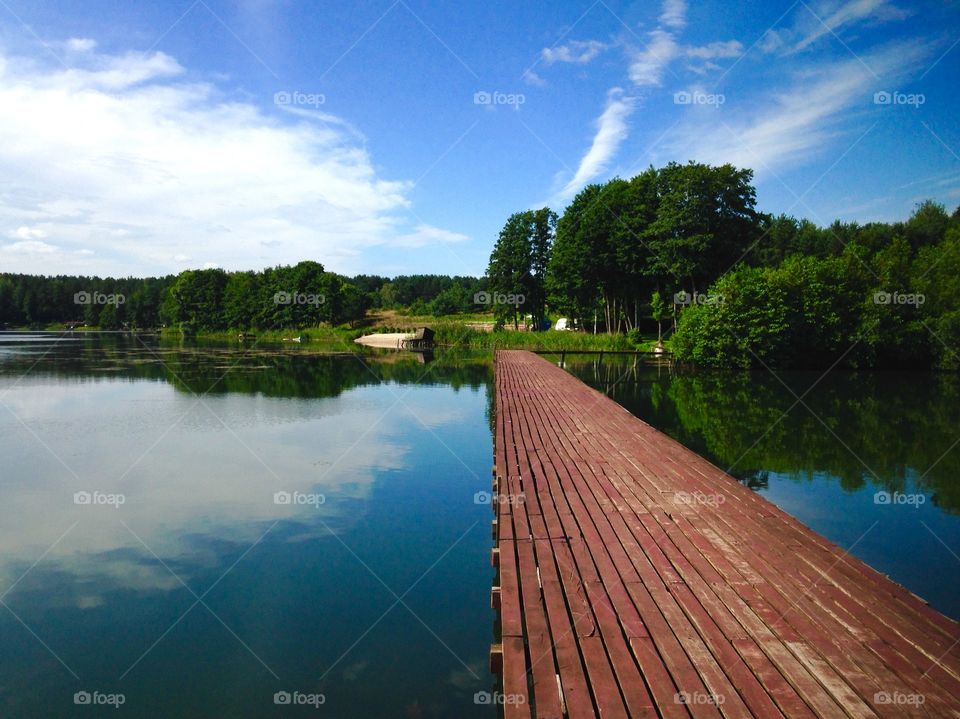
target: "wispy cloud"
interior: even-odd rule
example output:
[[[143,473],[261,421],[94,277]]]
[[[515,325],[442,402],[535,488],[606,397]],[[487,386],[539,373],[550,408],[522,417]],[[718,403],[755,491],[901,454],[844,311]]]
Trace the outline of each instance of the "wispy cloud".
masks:
[[[686,19],[687,5],[686,0],[665,0],[662,7],[662,11],[659,20],[665,26],[676,30],[683,29],[686,24]]]
[[[657,87],[662,85],[667,72],[672,72],[669,65],[679,58],[688,58],[692,60],[687,69],[701,75],[720,68],[713,60],[717,59],[739,57],[743,52],[743,44],[736,40],[718,41],[701,46],[686,46],[678,41],[677,35],[686,25],[687,3],[683,0],[665,0],[659,18],[660,26],[649,32],[643,45],[629,50],[629,64],[628,73],[632,82],[639,87]]]
[[[706,59],[725,58],[737,57],[743,53],[743,45],[738,41],[734,40],[713,42],[703,46],[685,48],[684,52],[686,56],[694,58]]]
[[[832,0],[815,6],[803,5],[797,17],[797,24],[790,33],[796,40],[790,49],[795,52],[805,49],[824,36],[834,33],[847,25],[855,25],[864,21],[879,22],[903,19],[908,16],[908,12],[894,5],[888,0],[854,0],[850,2],[838,2]]]
[[[0,54],[0,105],[17,111],[0,113],[0,164],[7,178],[16,178],[15,188],[0,194],[0,237],[0,264],[8,271],[48,271],[53,260],[66,269],[116,274],[175,271],[208,263],[227,268],[251,268],[314,257],[341,271],[360,270],[362,252],[373,247],[414,247],[464,241],[462,234],[411,221],[408,211],[411,181],[383,179],[355,129],[335,116],[316,112],[282,112],[228,99],[217,85],[189,80],[189,73],[172,57],[163,53],[101,54],[92,40],[74,40],[70,69],[38,60]]]
[[[629,133],[627,121],[635,108],[636,99],[625,94],[621,88],[612,88],[608,93],[605,109],[595,123],[596,133],[589,149],[580,162],[574,175],[557,195],[556,204],[566,201],[585,185],[597,177],[606,169],[622,143]]]
[[[750,111],[718,119],[712,112],[694,113],[663,143],[664,150],[660,159],[692,159],[713,163],[730,163],[753,168],[761,175],[795,163],[804,162],[835,146],[835,138],[855,134],[843,123],[858,104],[866,110],[872,106],[875,79],[856,58],[830,63],[820,63],[796,69],[785,84],[767,94],[758,94],[746,104]],[[918,69],[930,50],[925,42],[901,42],[866,55],[864,59],[885,76],[894,80]]]
[[[638,86],[657,86],[661,85],[665,71],[670,63],[678,56],[680,49],[674,38],[673,34],[661,29],[656,29],[649,34],[647,44],[633,52],[629,68],[629,78]]]
[[[522,78],[524,82],[530,85],[538,87],[543,87],[548,83],[532,69],[528,69],[523,73]]]
[[[541,54],[541,59],[546,66],[559,62],[577,64],[587,64],[610,46],[605,43],[595,40],[572,40],[566,44],[542,49]]]

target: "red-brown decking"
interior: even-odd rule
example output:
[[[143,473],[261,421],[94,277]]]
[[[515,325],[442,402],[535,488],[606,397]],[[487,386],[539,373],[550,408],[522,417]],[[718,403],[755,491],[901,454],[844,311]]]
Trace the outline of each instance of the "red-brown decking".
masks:
[[[496,357],[495,489],[497,493],[494,562],[500,567],[492,601],[499,610],[502,644],[493,646],[491,665],[502,674],[505,717],[897,717],[918,716],[960,717],[960,627],[897,584],[835,546],[701,458],[544,359],[527,352],[502,351]]]

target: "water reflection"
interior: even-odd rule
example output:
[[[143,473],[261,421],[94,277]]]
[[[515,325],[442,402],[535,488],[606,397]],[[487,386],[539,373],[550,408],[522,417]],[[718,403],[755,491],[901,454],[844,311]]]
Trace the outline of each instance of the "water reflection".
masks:
[[[472,705],[473,692],[490,686],[484,660],[490,639],[489,507],[473,505],[473,492],[486,487],[490,456],[488,409],[489,364],[481,358],[451,356],[423,365],[415,356],[331,357],[277,350],[237,351],[224,347],[140,346],[133,340],[12,341],[0,340],[0,591],[10,611],[0,607],[0,716],[74,716],[73,693],[81,689],[126,692],[125,713],[135,716],[284,716],[271,700],[276,690],[323,691],[327,710],[338,716],[487,716],[487,708]],[[75,504],[75,492],[124,499],[120,502]]]

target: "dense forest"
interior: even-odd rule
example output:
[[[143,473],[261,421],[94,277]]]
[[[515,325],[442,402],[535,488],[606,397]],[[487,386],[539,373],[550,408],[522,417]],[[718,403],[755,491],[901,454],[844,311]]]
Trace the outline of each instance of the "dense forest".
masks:
[[[907,221],[892,223],[834,223],[825,228],[784,215],[758,213],[750,169],[672,163],[660,169],[651,168],[630,180],[617,179],[583,188],[558,219],[549,209],[516,213],[508,219],[489,258],[489,292],[496,298],[525,298],[526,302],[502,302],[493,307],[500,325],[515,324],[523,313],[539,318],[544,308],[578,321],[581,328],[595,326],[639,338],[641,329],[667,330],[672,351],[680,359],[713,366],[875,367],[924,366],[957,369],[960,357],[960,208],[949,216],[944,207],[931,201],[920,203]]]
[[[585,187],[559,215],[548,207],[511,214],[496,240],[485,277],[339,275],[312,261],[257,271],[189,270],[174,276],[140,279],[0,274],[0,327],[83,325],[105,329],[177,327],[187,332],[357,325],[373,309],[393,309],[417,315],[441,316],[492,311],[497,328],[545,328],[562,315],[576,328],[623,334],[632,345],[651,335],[664,339],[678,359],[711,366],[848,367],[960,367],[960,208],[951,215],[935,201],[921,202],[905,222],[864,224],[837,222],[822,228],[807,220],[758,212],[751,169],[690,163],[649,169],[628,180],[619,178]]]
[[[476,311],[475,295],[487,285],[484,279],[435,275],[415,275],[390,278],[366,275],[349,278],[325,271],[320,263],[305,261],[292,266],[270,268],[259,272],[229,272],[219,269],[189,270],[179,275],[144,279],[0,274],[0,327],[43,327],[55,324],[82,325],[104,329],[150,329],[173,325],[188,330],[256,329],[306,327],[322,324],[337,325],[361,321],[368,309],[402,309],[412,313],[442,315]]]

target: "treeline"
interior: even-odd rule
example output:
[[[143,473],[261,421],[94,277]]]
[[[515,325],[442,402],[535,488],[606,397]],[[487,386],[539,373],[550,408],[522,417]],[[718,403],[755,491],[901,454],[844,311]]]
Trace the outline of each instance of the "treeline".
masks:
[[[161,309],[168,290],[175,280],[175,276],[142,279],[132,278],[117,279],[80,276],[43,276],[2,273],[0,277],[0,326],[17,327],[23,326],[40,327],[55,323],[82,324],[113,330],[125,327],[156,328],[162,324]]]
[[[784,216],[765,219],[763,240],[744,262],[712,283],[706,295],[717,301],[684,307],[672,345],[677,357],[702,364],[719,366],[820,367],[919,367],[960,369],[960,209],[949,216],[942,206],[930,201],[920,204],[905,223],[836,223],[822,230]]]
[[[481,309],[475,301],[476,296],[487,288],[487,279],[466,276],[426,275],[404,275],[393,278],[371,275],[359,275],[350,280],[368,295],[371,307],[378,309],[393,309],[404,310],[412,314],[448,315],[475,312]]]
[[[513,214],[507,221],[491,254],[488,272],[490,294],[503,301],[494,306],[500,324],[516,323],[521,315],[563,315],[579,321],[579,326],[632,334],[666,327],[677,358],[715,366],[827,367],[960,366],[960,208],[950,216],[937,202],[922,202],[906,222],[864,224],[835,222],[826,228],[784,215],[773,216],[757,211],[751,170],[725,165],[716,167],[690,162],[648,170],[629,180],[618,179],[585,187],[558,218],[547,208]]]
[[[352,278],[325,271],[320,263],[306,261],[296,265],[271,268],[258,272],[229,272],[219,269],[192,270],[160,278],[107,278],[80,276],[46,276],[0,273],[0,327],[42,327],[55,324],[82,325],[110,330],[158,328],[164,326],[179,326],[186,330],[254,329],[307,327],[322,324],[338,325],[362,320],[368,309],[394,309],[416,314],[447,315],[478,310],[474,297],[487,286],[485,278],[415,275],[390,278],[363,274]]]
[[[672,163],[658,170],[652,168],[629,180],[614,179],[604,184],[587,185],[558,218],[550,209],[517,213],[508,219],[492,252],[488,272],[491,292],[501,298],[522,296],[525,301],[516,306],[500,302],[494,311],[503,322],[515,321],[518,314],[543,315],[542,301],[554,313],[589,322],[598,314],[601,327],[613,332],[635,329],[644,318],[653,293],[702,289],[740,259],[761,232],[750,170],[740,170],[728,165],[716,167],[693,163],[683,165]]]

